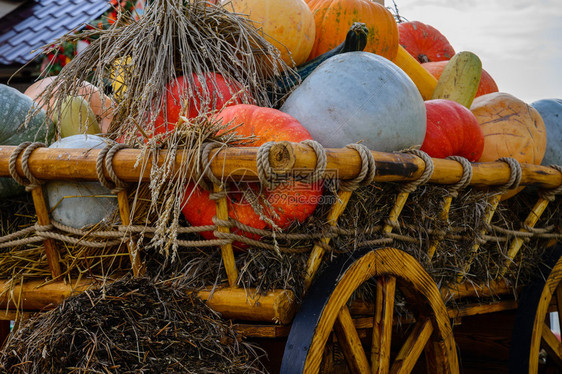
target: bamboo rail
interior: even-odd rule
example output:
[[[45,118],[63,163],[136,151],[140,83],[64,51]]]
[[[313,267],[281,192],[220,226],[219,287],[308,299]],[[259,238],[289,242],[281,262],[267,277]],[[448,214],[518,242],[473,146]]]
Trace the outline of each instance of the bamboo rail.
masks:
[[[28,163],[31,173],[40,180],[67,179],[90,181],[98,180],[96,172],[96,159],[101,149],[60,149],[38,148],[31,153]],[[210,152],[210,170],[217,177],[235,180],[258,181],[256,160],[258,147],[233,147]],[[424,171],[425,164],[422,159],[414,155],[402,153],[388,153],[371,151],[376,161],[376,182],[409,181],[418,179]],[[296,171],[300,173],[313,172],[316,165],[316,154],[311,147],[299,143],[279,142],[272,147],[269,157],[270,165],[275,172],[281,174]],[[147,161],[151,156],[147,155],[138,163],[141,151],[134,149],[124,149],[117,151],[113,159],[113,166],[116,176],[125,182],[149,181],[152,164]],[[326,175],[343,180],[353,179],[360,173],[361,159],[355,150],[346,148],[336,149],[326,148],[327,162]],[[510,175],[510,167],[504,162],[473,163],[473,175],[470,185],[482,187],[503,185],[508,182]],[[521,185],[534,185],[544,188],[555,188],[562,184],[562,174],[552,168],[538,165],[522,164]],[[456,161],[443,159],[433,159],[435,170],[429,182],[439,184],[455,184],[462,178],[463,171],[462,165]],[[0,177],[9,177],[9,157],[16,146],[0,146]],[[180,170],[187,151],[178,151],[174,165],[174,171]],[[159,166],[163,164],[167,151],[160,151],[158,159]],[[20,156],[17,161],[17,172],[23,176]],[[147,168],[141,168],[145,162]],[[109,176],[106,169],[105,174]]]
[[[296,299],[290,290],[281,289],[271,291],[264,295],[257,295],[255,290],[239,288],[221,287],[223,288],[206,289],[194,291],[199,298],[205,301],[210,308],[220,313],[226,318],[265,322],[276,322],[284,324],[291,322],[297,308]],[[52,309],[69,297],[97,287],[98,283],[90,279],[82,279],[68,282],[60,281],[54,281],[46,283],[42,280],[33,280],[27,281],[22,284],[13,284],[8,280],[0,280],[0,290],[12,290],[0,293],[0,309],[7,311],[19,309],[24,312],[37,311],[48,309]],[[6,318],[12,318],[14,313],[5,313]],[[0,313],[0,320],[4,317]]]

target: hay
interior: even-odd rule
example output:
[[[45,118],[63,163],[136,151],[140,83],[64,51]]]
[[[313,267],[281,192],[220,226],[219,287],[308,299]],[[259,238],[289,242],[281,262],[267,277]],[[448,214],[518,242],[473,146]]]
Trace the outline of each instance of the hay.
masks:
[[[183,202],[182,195],[188,180],[200,182],[199,170],[181,170],[175,175],[171,175],[171,165],[178,150],[188,150],[183,165],[200,164],[200,152],[204,143],[213,142],[220,146],[239,144],[240,139],[231,131],[224,131],[224,125],[211,119],[221,94],[212,94],[217,90],[217,81],[205,78],[217,74],[240,83],[228,88],[236,102],[256,104],[262,106],[271,106],[270,95],[279,89],[279,77],[285,75],[299,76],[280,59],[280,54],[247,19],[201,0],[191,1],[155,0],[148,5],[143,16],[136,20],[123,13],[115,24],[107,30],[86,30],[79,35],[67,34],[54,45],[89,37],[92,43],[80,54],[65,66],[39,100],[55,103],[47,109],[47,114],[55,119],[60,116],[62,99],[76,94],[86,81],[102,92],[109,84],[118,80],[122,84],[113,95],[115,103],[111,108],[102,108],[113,115],[109,137],[142,149],[141,157],[145,157],[152,167],[149,212],[156,217],[156,233],[149,244],[174,259],[177,249],[175,237]],[[187,80],[188,86],[181,98],[181,114],[185,115],[195,107],[199,114],[193,118],[181,117],[174,130],[167,135],[157,134],[156,123],[159,116],[167,117],[165,101],[169,83],[182,76]],[[167,148],[169,156],[161,167],[157,166],[157,152]],[[143,164],[138,166],[143,170],[149,165]],[[121,71],[122,75],[116,78],[116,71]]]
[[[265,371],[258,359],[261,353],[252,346],[240,340],[234,330],[215,313],[177,284],[144,278],[121,280],[110,285],[103,291],[90,291],[68,299],[54,310],[38,315],[27,321],[10,337],[0,355],[0,369],[6,373],[40,374],[66,372],[83,373],[261,373]]]

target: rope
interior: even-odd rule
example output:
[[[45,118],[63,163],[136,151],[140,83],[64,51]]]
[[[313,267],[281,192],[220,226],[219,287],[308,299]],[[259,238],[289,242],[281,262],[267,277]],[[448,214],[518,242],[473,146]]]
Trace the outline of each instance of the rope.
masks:
[[[375,160],[372,154],[368,148],[364,145],[360,144],[350,144],[345,147],[356,150],[361,158],[361,168],[360,172],[357,177],[351,180],[346,181],[342,181],[340,185],[340,189],[344,191],[353,191],[359,187],[365,185],[370,185],[374,180],[376,172],[376,165]]]
[[[98,179],[102,185],[114,194],[121,192],[127,188],[127,184],[120,179],[116,174],[113,168],[113,158],[116,152],[127,147],[125,144],[107,144],[100,152],[96,160],[96,172]],[[109,182],[105,177],[104,172],[104,164],[109,176],[113,183]]]
[[[430,180],[434,170],[434,165],[432,160],[430,156],[426,153],[420,150],[416,149],[410,149],[405,151],[405,153],[413,154],[420,158],[424,161],[425,165],[424,171],[420,177],[416,180],[406,183],[401,186],[401,192],[411,193],[417,189],[417,187],[426,183]]]
[[[313,184],[320,180],[323,176],[325,172],[327,165],[327,157],[326,152],[324,148],[321,144],[316,141],[312,140],[305,140],[300,142],[301,144],[305,144],[313,149],[316,155],[316,166],[313,172],[303,181],[307,183]]]
[[[274,189],[278,183],[274,183],[272,176],[273,175],[271,166],[269,162],[269,154],[270,150],[275,143],[276,142],[266,142],[260,146],[256,155],[256,162],[258,177],[262,185],[263,185],[268,189]]]
[[[449,195],[453,197],[457,197],[459,191],[467,187],[470,183],[472,179],[473,173],[473,168],[471,163],[466,158],[459,156],[448,156],[447,159],[453,160],[459,162],[463,168],[463,174],[460,180],[456,183],[452,185],[447,188]]]
[[[258,177],[262,185],[271,190],[277,187],[280,183],[269,162],[269,153],[275,142],[267,142],[259,147],[256,157],[256,162]],[[300,182],[312,184],[315,183],[323,178],[327,165],[327,158],[326,151],[320,143],[312,140],[305,140],[300,143],[312,148],[316,155],[316,165],[312,173],[308,174],[305,176],[292,176]]]
[[[507,163],[509,167],[511,172],[510,177],[508,181],[505,185],[499,187],[499,192],[504,193],[509,190],[519,187],[522,175],[522,169],[520,163],[515,159],[511,157],[503,157],[496,160]]]
[[[222,181],[217,178],[212,172],[210,168],[211,162],[213,160],[209,160],[210,153],[213,149],[217,148],[222,147],[221,144],[215,143],[208,143],[210,142],[202,144],[200,158],[201,161],[198,168],[195,169],[199,171],[200,175],[204,175],[207,178],[214,184],[218,186],[222,185]],[[199,176],[197,176],[197,180],[200,180]]]
[[[16,182],[25,187],[28,192],[44,183],[36,178],[30,171],[28,163],[31,154],[35,149],[47,146],[43,143],[37,142],[23,142],[17,146],[10,156],[9,163],[9,171],[11,176]],[[21,164],[23,172],[27,180],[21,177],[17,172],[16,163],[17,163],[17,159],[23,151]]]

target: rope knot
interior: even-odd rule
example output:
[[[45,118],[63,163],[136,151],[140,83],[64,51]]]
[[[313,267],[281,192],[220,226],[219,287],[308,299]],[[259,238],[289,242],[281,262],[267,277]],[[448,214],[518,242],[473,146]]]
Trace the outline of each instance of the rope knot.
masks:
[[[354,149],[359,155],[361,159],[361,169],[357,177],[351,180],[341,182],[340,186],[341,190],[346,191],[353,191],[361,186],[370,185],[374,181],[376,173],[376,165],[375,160],[372,154],[369,149],[365,145],[359,144],[347,144],[346,148]]]
[[[127,148],[126,144],[112,143],[108,143],[99,153],[96,160],[96,173],[100,183],[114,194],[121,192],[127,188],[127,184],[120,179],[116,174],[113,168],[113,158],[119,150]],[[112,182],[108,181],[105,177],[104,172],[104,165],[110,178]]]
[[[26,191],[30,192],[30,191],[43,184],[44,182],[36,178],[30,171],[28,163],[31,154],[36,148],[46,147],[45,143],[37,142],[23,142],[17,146],[10,156],[9,163],[9,171],[11,176],[16,182],[25,187]],[[21,167],[26,178],[21,177],[18,173],[16,166],[17,160],[20,154],[22,154]]]

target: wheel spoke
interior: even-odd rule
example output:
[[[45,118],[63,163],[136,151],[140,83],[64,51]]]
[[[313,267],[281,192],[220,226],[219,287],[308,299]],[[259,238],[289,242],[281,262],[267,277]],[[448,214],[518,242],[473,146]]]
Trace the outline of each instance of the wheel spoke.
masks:
[[[557,365],[562,366],[562,345],[560,342],[551,330],[549,326],[545,323],[542,327],[542,334],[541,339],[542,337],[541,345],[548,353],[549,357],[555,361]]]
[[[402,373],[410,373],[413,369],[419,357],[430,338],[433,331],[433,327],[430,320],[426,319],[417,323],[402,347],[391,369],[391,373],[395,374]]]
[[[371,373],[370,367],[365,353],[358,334],[353,322],[351,315],[346,305],[341,310],[334,326],[339,345],[343,352],[350,369],[352,373],[362,373],[367,374]]]
[[[396,278],[391,276],[377,277],[377,282],[375,311],[371,352],[371,358],[372,372],[383,374],[389,372],[390,364],[391,342],[394,308],[394,304],[396,285]]]

